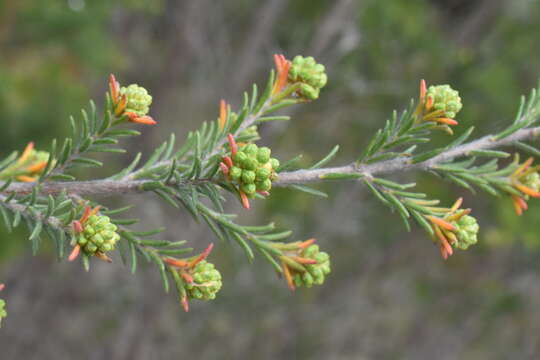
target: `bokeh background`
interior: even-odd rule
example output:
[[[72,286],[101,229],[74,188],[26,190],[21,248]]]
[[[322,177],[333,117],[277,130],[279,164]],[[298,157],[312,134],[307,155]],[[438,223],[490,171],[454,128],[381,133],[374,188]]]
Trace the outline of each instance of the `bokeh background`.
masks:
[[[530,210],[518,219],[508,199],[496,199],[483,194],[475,195],[426,174],[395,174],[392,179],[417,181],[419,188],[447,204],[462,195],[481,223],[480,244],[444,262],[421,228],[407,234],[397,214],[391,214],[361,186],[345,183],[319,186],[331,194],[327,200],[279,188],[267,202],[256,201],[255,210],[244,216],[242,222],[257,224],[272,220],[294,229],[298,240],[314,236],[333,257],[333,272],[324,286],[291,294],[262,258],[249,265],[238,248],[218,242],[212,258],[224,273],[224,288],[214,303],[193,303],[189,315],[182,312],[175,296],[164,294],[155,267],[141,265],[135,277],[117,260],[113,265],[97,263],[88,274],[78,264],[58,263],[46,241],[39,255],[33,258],[24,232],[0,233],[0,279],[8,285],[2,295],[8,303],[9,315],[0,331],[0,359],[173,359],[536,359],[540,358],[540,236],[538,232],[539,202],[532,201]],[[343,145],[336,164],[351,161],[394,109],[402,109],[415,94],[421,77],[432,83],[450,83],[461,92],[464,104],[457,133],[474,124],[478,136],[500,128],[513,117],[520,95],[535,86],[540,75],[540,1],[530,0],[304,0],[230,1],[120,0],[0,0],[0,154],[4,155],[34,139],[39,148],[68,134],[68,116],[79,112],[90,98],[102,101],[108,73],[114,72],[122,83],[136,82],[147,87],[155,98],[152,113],[160,125],[145,129],[143,137],[127,143],[128,155],[106,157],[107,168],[82,177],[103,176],[126,164],[136,151],[149,151],[172,131],[181,139],[204,120],[217,118],[220,97],[237,106],[243,90],[255,82],[261,84],[272,65],[272,53],[312,55],[327,66],[330,82],[316,102],[289,110],[294,120],[261,128],[263,140],[283,160],[302,152],[306,164],[324,155],[337,143]],[[146,227],[167,225],[167,239],[188,239],[198,251],[215,240],[209,230],[149,195],[106,200],[118,204],[133,202]],[[240,210],[234,200],[229,210]]]

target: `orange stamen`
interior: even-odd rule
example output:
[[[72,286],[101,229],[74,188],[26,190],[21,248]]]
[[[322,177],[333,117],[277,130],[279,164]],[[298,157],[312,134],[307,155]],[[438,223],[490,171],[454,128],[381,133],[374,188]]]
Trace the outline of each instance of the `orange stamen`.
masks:
[[[268,196],[271,194],[267,191],[258,191],[258,193],[264,196]]]
[[[69,256],[68,257],[68,261],[71,262],[73,261],[79,256],[80,252],[81,249],[79,244],[77,244],[72,250]]]
[[[224,130],[227,120],[227,102],[226,104],[225,100],[221,99],[220,102],[220,108],[219,125],[220,129]]]
[[[73,228],[76,233],[80,233],[84,230],[82,225],[79,220],[74,220],[72,224]]]
[[[454,231],[455,229],[455,227],[453,225],[446,221],[440,218],[432,216],[427,216],[428,219],[433,223],[447,230]]]

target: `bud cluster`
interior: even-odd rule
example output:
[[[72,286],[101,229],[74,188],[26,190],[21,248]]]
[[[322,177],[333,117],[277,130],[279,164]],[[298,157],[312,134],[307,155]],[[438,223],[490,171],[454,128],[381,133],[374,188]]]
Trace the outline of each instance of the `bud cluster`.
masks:
[[[426,95],[432,104],[431,109],[442,112],[442,116],[447,118],[454,119],[462,107],[461,99],[458,92],[450,87],[451,86],[446,84],[444,85],[429,86]]]
[[[202,260],[191,270],[193,282],[186,282],[185,287],[187,292],[188,298],[202,300],[211,300],[215,299],[217,292],[222,288],[221,273],[215,268],[214,264],[210,263],[205,260]]]
[[[441,216],[425,215],[425,218],[430,221],[433,232],[433,239],[438,242],[440,248],[441,256],[446,259],[453,254],[453,247],[463,250],[466,250],[470,246],[477,243],[477,235],[479,231],[479,226],[475,218],[469,215],[471,209],[460,209],[463,200],[460,197],[451,208],[442,208],[425,206],[426,211],[431,213],[438,212],[442,214]],[[417,205],[423,201],[418,200]]]
[[[94,255],[97,253],[105,253],[114,250],[116,244],[120,238],[119,234],[116,232],[117,226],[111,222],[109,217],[102,215],[91,215],[84,224],[83,231],[79,233],[77,243],[86,255]]]
[[[469,246],[477,243],[477,235],[479,230],[479,226],[476,219],[469,215],[465,215],[454,221],[450,223],[455,226],[454,232],[456,236],[457,241],[451,245],[453,245],[462,250],[466,250]]]
[[[127,100],[126,105],[125,112],[133,112],[139,116],[143,116],[148,114],[150,106],[152,102],[152,96],[148,94],[146,89],[136,84],[132,84],[128,86],[120,88],[120,94],[121,96],[125,95]]]
[[[0,172],[0,180],[14,179],[19,181],[28,182],[35,181],[44,170],[47,164],[50,154],[44,151],[38,151],[34,149],[34,145],[31,141],[26,147],[22,154],[17,161]]]
[[[288,82],[292,84],[299,84],[299,89],[297,92],[298,95],[309,100],[314,100],[318,98],[320,90],[327,84],[327,77],[324,65],[317,63],[313,57],[303,57],[298,54],[292,61],[288,74]]]
[[[222,278],[220,273],[212,263],[206,261],[214,245],[210,244],[199,256],[186,259],[179,259],[171,257],[163,257],[163,261],[167,264],[169,269],[177,280],[176,285],[181,297],[181,301],[185,311],[189,310],[189,299],[206,300],[212,300],[216,298],[216,295],[222,287]]]
[[[272,187],[272,181],[277,178],[277,170],[280,164],[278,160],[271,157],[271,150],[267,147],[259,147],[253,143],[237,145],[232,135],[229,135],[230,156],[226,155],[220,165],[223,172],[227,179],[236,185],[242,197],[244,207],[249,208],[249,203],[246,198],[253,198],[257,192],[264,195],[268,195]]]
[[[135,84],[132,84],[126,87],[121,87],[112,73],[109,78],[109,87],[112,106],[111,112],[119,118],[126,117],[128,121],[141,124],[152,125],[156,124],[156,122],[152,117],[148,116],[149,108],[152,102],[152,96],[148,94],[146,89]]]
[[[453,132],[450,127],[459,123],[454,119],[462,107],[461,99],[458,92],[450,87],[450,85],[433,85],[428,88],[425,81],[421,79],[420,86],[420,97],[418,106],[416,112],[417,122],[433,122],[438,124],[433,128],[445,131],[451,135]]]
[[[528,208],[527,201],[530,197],[539,198],[540,196],[540,176],[538,172],[540,169],[540,165],[532,166],[534,158],[530,157],[523,163],[519,165],[519,155],[516,154],[516,157],[514,161],[514,166],[518,166],[509,177],[510,183],[515,190],[517,190],[517,194],[511,193],[512,199],[516,213],[520,215]]]
[[[304,286],[310,288],[313,284],[317,285],[321,285],[324,283],[325,277],[331,272],[329,255],[325,252],[319,251],[318,245],[310,245],[301,252],[301,256],[307,259],[311,259],[316,262],[312,264],[305,264],[306,271],[304,272],[293,271],[293,279],[295,286]]]

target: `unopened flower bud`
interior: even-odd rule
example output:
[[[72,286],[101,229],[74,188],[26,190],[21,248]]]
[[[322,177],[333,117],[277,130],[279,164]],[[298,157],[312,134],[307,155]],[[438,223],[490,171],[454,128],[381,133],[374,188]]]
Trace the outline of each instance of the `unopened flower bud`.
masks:
[[[436,86],[430,86],[427,91],[427,97],[432,99],[433,103],[432,106],[432,110],[438,110],[443,112],[443,116],[451,119],[455,118],[457,113],[461,110],[462,106],[461,99],[459,95],[458,91],[454,90],[448,85],[438,85]]]
[[[456,229],[454,232],[458,241],[452,245],[460,249],[465,250],[471,245],[477,243],[477,235],[479,230],[479,226],[475,218],[468,215],[464,215],[458,220],[452,223]]]
[[[186,283],[185,287],[189,298],[201,300],[210,300],[215,299],[217,293],[222,286],[221,275],[220,273],[213,264],[204,260],[200,262],[193,268],[192,273],[193,283]]]
[[[126,95],[127,101],[126,107],[125,111],[129,112],[133,112],[139,116],[143,116],[148,114],[150,106],[152,102],[152,96],[148,94],[146,89],[135,84],[132,84],[126,87],[122,87],[120,90],[120,95]]]
[[[105,253],[114,250],[116,244],[120,238],[119,234],[115,232],[117,229],[116,225],[112,224],[109,217],[101,215],[91,215],[84,224],[84,229],[78,236],[77,243],[86,254],[93,255],[97,252]]]

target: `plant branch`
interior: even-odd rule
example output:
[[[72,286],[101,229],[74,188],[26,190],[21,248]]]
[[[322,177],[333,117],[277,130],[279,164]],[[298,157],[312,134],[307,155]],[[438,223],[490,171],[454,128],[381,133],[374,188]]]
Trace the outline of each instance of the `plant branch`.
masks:
[[[295,184],[301,184],[320,181],[324,181],[323,176],[332,173],[359,174],[369,178],[373,175],[414,170],[427,170],[438,164],[450,161],[461,156],[467,156],[471,151],[492,149],[510,145],[516,142],[533,138],[540,135],[540,127],[533,127],[520,130],[509,136],[500,140],[493,140],[493,136],[489,135],[473,141],[448,150],[426,161],[413,164],[409,158],[401,158],[364,165],[355,163],[343,166],[308,170],[300,170],[280,173],[278,179],[274,181],[272,185],[283,187]],[[64,191],[70,194],[75,194],[83,196],[94,195],[108,195],[145,192],[144,185],[155,181],[149,180],[133,180],[128,178],[121,180],[103,180],[60,182],[48,182],[41,184],[40,194],[58,194]],[[1,192],[6,195],[12,193],[23,194],[30,194],[35,183],[13,183]],[[195,185],[212,181],[208,179],[195,179],[186,181],[180,184],[174,181],[169,182],[171,186]],[[251,122],[256,121],[254,116]],[[1,187],[4,182],[0,182]]]

